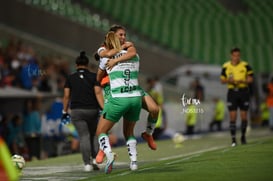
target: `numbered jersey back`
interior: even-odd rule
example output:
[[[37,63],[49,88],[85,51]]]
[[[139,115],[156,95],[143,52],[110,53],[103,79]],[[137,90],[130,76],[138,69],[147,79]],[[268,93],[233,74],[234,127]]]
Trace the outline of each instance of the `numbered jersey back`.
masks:
[[[119,63],[118,64],[114,66],[112,70],[106,70],[109,76],[110,80],[110,85],[112,97],[132,97],[141,96],[141,90],[139,86],[138,80],[139,68],[139,56],[137,55],[129,60]],[[113,58],[116,58],[126,53],[123,49],[120,53],[116,54]]]

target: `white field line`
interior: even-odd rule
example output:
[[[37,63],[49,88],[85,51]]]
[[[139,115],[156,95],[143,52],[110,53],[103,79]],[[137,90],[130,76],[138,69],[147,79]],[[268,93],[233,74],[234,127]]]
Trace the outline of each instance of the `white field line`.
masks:
[[[160,161],[172,159],[176,158],[181,158],[181,159],[172,161],[164,164],[169,165],[183,161],[188,160],[192,158],[199,157],[202,153],[210,151],[218,150],[219,149],[227,147],[225,146],[217,146],[219,147],[214,147],[206,149],[201,150],[187,154],[182,154],[174,156],[166,157],[158,159],[155,161]],[[134,171],[128,171],[115,175],[107,177],[108,178],[120,177],[123,176],[131,174]],[[152,170],[153,169],[157,167],[147,167],[149,168],[138,169],[138,171]],[[180,157],[185,157],[183,158]]]
[[[22,171],[23,176],[37,176],[53,174],[63,172],[79,171],[83,171],[83,165],[79,164],[81,165],[71,165],[63,166],[65,165],[59,166],[39,166],[29,167],[25,167]],[[126,162],[115,162],[114,164],[119,166],[128,165],[128,163]],[[101,168],[105,166],[105,164],[102,164],[98,166],[101,167]]]
[[[202,153],[210,151],[218,150],[219,149],[227,147],[225,146],[216,146],[214,147],[209,148],[205,149],[204,149],[197,151],[186,154],[181,154],[173,156],[166,157],[158,159],[158,161],[162,161],[172,159],[178,158],[185,157],[193,155]]]
[[[39,178],[39,176],[46,175],[54,174],[64,172],[79,171],[79,172],[83,171],[83,165],[79,164],[81,165],[58,166],[41,166],[29,167],[25,167],[22,172],[24,177],[31,176],[37,176],[37,178],[31,178],[31,180],[40,180],[47,179],[46,177]],[[192,158],[200,156],[202,153],[219,149],[224,148],[226,147],[224,146],[216,146],[218,147],[207,148],[209,149],[204,149],[186,154],[183,154],[172,156],[157,159],[157,161],[169,160],[170,159],[180,158],[179,160],[175,160],[171,162],[165,163],[168,165],[183,161],[188,160]],[[107,178],[118,177],[123,176],[132,173],[132,171],[126,171],[124,172],[116,175],[110,176]],[[63,180],[64,178],[59,178],[56,176],[52,175],[52,177],[48,177],[48,180],[55,180],[53,181]],[[126,162],[116,162],[113,164],[123,166],[129,164]],[[87,177],[82,176],[84,177],[78,178],[72,177],[66,178],[64,179],[67,180],[83,179]],[[147,168],[139,169],[138,171],[150,170],[156,167],[151,167]],[[104,168],[105,164],[101,164],[99,167]],[[23,177],[22,180],[26,180]]]
[[[197,154],[187,157],[181,159],[175,160],[171,162],[166,163],[166,165],[169,165],[177,163],[184,161],[189,160],[193,158],[199,157],[201,154]]]

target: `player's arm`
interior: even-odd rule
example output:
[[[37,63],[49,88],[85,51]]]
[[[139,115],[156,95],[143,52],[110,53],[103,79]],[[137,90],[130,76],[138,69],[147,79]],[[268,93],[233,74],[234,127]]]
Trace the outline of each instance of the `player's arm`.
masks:
[[[94,90],[96,97],[97,100],[99,105],[101,108],[102,110],[104,107],[104,100],[101,86],[99,86],[99,82],[94,86]]]
[[[106,64],[107,69],[111,70],[118,62],[120,62],[128,60],[134,57],[135,55],[136,57],[136,48],[134,46],[130,46],[132,47],[129,47],[127,53],[126,53],[119,57],[114,59],[109,59],[109,60]]]
[[[106,58],[100,58],[100,60],[97,72],[97,76],[96,80],[97,82],[101,82],[106,73],[106,62],[109,60]]]
[[[119,50],[115,49],[107,50],[109,49],[105,49],[103,50],[102,50],[99,52],[98,53],[100,57],[105,57],[109,58],[113,56],[119,52]]]
[[[226,67],[222,67],[221,76],[220,75],[220,80],[222,84],[226,84],[229,83],[228,79],[227,78],[226,71]]]
[[[226,73],[226,67],[223,67],[221,73],[220,80],[222,84],[234,84],[234,85],[238,83],[238,82],[235,81],[233,77],[228,77]]]
[[[70,88],[66,88],[65,86],[64,90],[63,103],[63,112],[67,113],[68,111],[70,96]]]
[[[237,82],[240,83],[251,84],[253,81],[253,75],[247,75],[246,79],[245,80],[241,80]]]
[[[96,82],[101,82],[101,81],[105,74],[105,70],[103,70],[99,68],[98,68],[96,80],[98,81]]]
[[[120,51],[116,49],[107,50],[109,49],[104,49],[100,51],[99,51],[98,55],[101,57],[105,57],[109,58],[112,57]],[[132,42],[128,42],[124,43],[121,47],[123,49],[129,49],[127,48],[132,47],[134,46]]]
[[[252,68],[247,64],[246,67],[247,72],[247,76],[245,80],[240,81],[240,83],[242,83],[251,84],[253,81],[253,76],[254,76]]]
[[[123,51],[124,50],[130,48],[128,47],[133,47],[135,45],[131,42],[125,42],[122,46]]]
[[[97,72],[96,81],[96,86],[94,88],[95,94],[98,102],[101,108],[103,109],[104,105],[104,100],[101,85],[100,87],[100,83],[105,75],[106,71],[105,73],[106,66],[105,68],[105,62],[108,60],[105,58],[101,58],[100,61],[99,67]]]

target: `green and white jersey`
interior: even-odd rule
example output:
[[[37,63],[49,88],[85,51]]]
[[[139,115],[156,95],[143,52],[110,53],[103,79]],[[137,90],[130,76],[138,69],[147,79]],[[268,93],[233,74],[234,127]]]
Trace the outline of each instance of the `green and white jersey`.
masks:
[[[109,58],[101,58],[99,68],[103,70],[106,70],[108,74],[110,81],[110,85],[111,93],[112,97],[131,97],[142,96],[142,92],[138,82],[139,66],[139,57],[137,54],[136,56],[126,61],[120,62],[111,69],[113,70],[107,70],[105,64],[107,63],[108,59]],[[124,54],[128,52],[124,50],[122,50],[112,58],[116,58],[123,55]]]

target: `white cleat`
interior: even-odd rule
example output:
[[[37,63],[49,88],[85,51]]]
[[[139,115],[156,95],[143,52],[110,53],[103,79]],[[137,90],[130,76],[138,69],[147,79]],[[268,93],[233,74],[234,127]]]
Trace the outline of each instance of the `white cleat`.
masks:
[[[92,166],[89,164],[88,164],[84,166],[84,170],[85,172],[89,172],[92,171]]]
[[[236,147],[237,143],[236,145],[236,142],[233,142],[231,145],[231,147]]]
[[[115,155],[111,152],[109,156],[107,156],[107,160],[105,168],[105,173],[108,174],[112,172],[113,165],[115,160]]]
[[[130,169],[133,171],[137,170],[138,168],[137,161],[131,161],[130,165]]]

